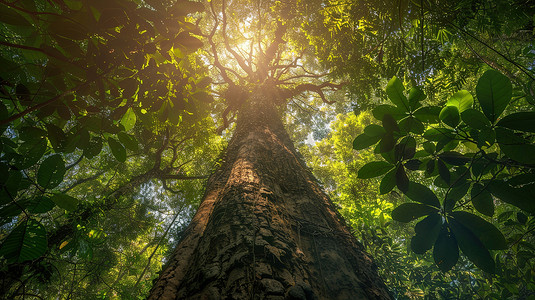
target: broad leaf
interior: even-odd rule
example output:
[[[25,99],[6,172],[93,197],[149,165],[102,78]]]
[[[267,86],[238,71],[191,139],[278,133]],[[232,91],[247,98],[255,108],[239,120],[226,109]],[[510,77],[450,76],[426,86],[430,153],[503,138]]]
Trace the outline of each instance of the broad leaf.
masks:
[[[520,112],[508,115],[501,119],[497,124],[499,126],[505,127],[510,129],[528,132],[535,132],[535,112]]]
[[[435,194],[427,187],[419,183],[413,182],[409,182],[408,190],[404,193],[408,198],[414,201],[433,206],[439,208],[440,204],[439,200]]]
[[[485,189],[481,184],[474,184],[471,191],[471,199],[472,203],[477,211],[488,216],[492,217],[494,213],[494,203],[491,195],[489,191]]]
[[[38,258],[46,252],[48,246],[47,245],[46,231],[43,225],[34,219],[28,219],[17,226],[7,237],[0,248],[0,255],[4,257],[9,263],[20,263],[28,260],[32,260]]]
[[[439,115],[439,118],[446,124],[451,127],[455,127],[459,124],[460,120],[460,117],[458,108],[454,106],[445,106],[441,111]]]
[[[474,233],[459,222],[454,219],[449,219],[449,226],[454,234],[460,249],[468,258],[471,261],[478,267],[484,271],[490,273],[495,273],[495,264],[489,252],[483,244]]]
[[[492,69],[486,71],[480,78],[476,87],[476,91],[479,102],[484,113],[491,122],[495,121],[505,109],[511,100],[512,92],[512,86],[509,78],[497,71]]]
[[[412,237],[411,242],[411,249],[417,254],[424,254],[428,250],[432,248],[436,241],[441,229],[442,225],[442,217],[438,213],[434,213],[429,215],[421,221],[415,225],[415,231],[416,235]]]
[[[409,109],[409,104],[407,99],[403,93],[404,91],[403,83],[395,76],[388,82],[386,89],[386,92],[390,100],[398,107],[404,110],[404,111],[408,111]]]
[[[56,187],[63,181],[64,175],[66,171],[65,164],[60,154],[56,154],[51,156],[44,160],[39,168],[37,175],[37,183],[44,188],[52,188]]]
[[[486,128],[490,127],[491,123],[490,122],[483,113],[478,110],[474,109],[467,109],[461,113],[461,117],[464,123],[471,127],[472,128],[480,130],[486,129]]]
[[[535,213],[535,201],[532,200],[535,196],[535,184],[526,185],[519,188],[515,188],[511,187],[508,183],[501,181],[496,180],[491,182],[488,186],[488,190],[496,197],[500,200],[515,206],[527,212],[531,213]]]
[[[114,157],[120,162],[125,162],[126,160],[126,150],[121,143],[120,143],[116,140],[112,138],[108,138],[108,144]]]
[[[128,109],[124,115],[123,116],[120,123],[124,126],[126,132],[133,128],[136,122],[136,115],[132,109],[133,108],[128,108]]]
[[[506,249],[507,247],[507,243],[502,233],[492,224],[486,221],[480,217],[465,211],[455,211],[450,214],[460,223],[474,233],[487,249],[495,250]]]
[[[381,181],[379,190],[381,195],[382,194],[386,194],[390,192],[396,185],[396,173],[397,169],[392,169],[386,174],[385,175]]]
[[[446,105],[449,106],[453,106],[457,108],[460,113],[464,112],[466,110],[471,108],[473,104],[473,98],[471,94],[467,91],[466,90],[462,90],[453,94],[451,98],[447,101]]]
[[[369,147],[377,143],[381,138],[381,136],[370,136],[364,133],[356,137],[353,142],[353,149],[357,150],[361,150]]]
[[[393,165],[387,162],[381,161],[375,161],[366,164],[358,170],[358,177],[364,179],[366,179],[376,177],[384,174],[394,167]]]
[[[454,235],[444,226],[440,232],[438,237],[434,245],[433,256],[436,265],[444,272],[448,271],[457,263],[459,256],[459,251],[457,241]]]
[[[56,193],[52,198],[52,201],[59,207],[69,211],[73,211],[76,210],[79,200],[71,196],[64,194],[60,193]]]
[[[406,223],[423,216],[432,214],[437,212],[438,210],[437,208],[429,206],[424,204],[414,203],[404,203],[397,207],[392,211],[392,219],[397,221]]]

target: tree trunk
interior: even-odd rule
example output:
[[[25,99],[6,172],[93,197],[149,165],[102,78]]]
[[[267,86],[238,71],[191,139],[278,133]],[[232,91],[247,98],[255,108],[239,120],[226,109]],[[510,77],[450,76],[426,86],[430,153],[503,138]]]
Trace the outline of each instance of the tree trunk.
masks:
[[[320,188],[311,173],[299,158],[274,106],[275,94],[270,94],[268,90],[259,88],[241,109],[236,129],[221,166],[208,180],[204,198],[196,214],[165,268],[150,293],[149,299],[390,299],[387,288],[377,274],[375,265],[351,233],[329,198]]]

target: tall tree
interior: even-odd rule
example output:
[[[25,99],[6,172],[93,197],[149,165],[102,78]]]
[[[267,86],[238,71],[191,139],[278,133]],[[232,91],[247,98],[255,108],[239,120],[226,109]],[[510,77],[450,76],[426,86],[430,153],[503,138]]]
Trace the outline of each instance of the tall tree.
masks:
[[[323,88],[337,89],[341,86],[330,82],[304,83],[298,81],[309,77],[321,82],[324,76],[308,72],[302,65],[301,56],[288,54],[284,46],[289,20],[277,19],[268,10],[287,9],[273,6],[257,7],[249,3],[249,9],[243,9],[239,1],[211,1],[212,27],[207,35],[210,44],[213,63],[227,87],[224,94],[228,107],[223,113],[223,129],[237,116],[237,124],[221,165],[210,178],[200,207],[150,294],[149,299],[203,298],[212,299],[272,299],[286,297],[290,299],[390,299],[389,292],[377,274],[375,265],[356,240],[330,200],[322,190],[297,153],[281,121],[281,113],[291,98],[305,92],[314,92],[327,103]],[[254,28],[249,37],[239,36],[244,27]],[[231,11],[234,18],[227,17],[227,6],[239,7]],[[240,70],[228,67],[231,58]],[[298,66],[307,72],[296,71]]]

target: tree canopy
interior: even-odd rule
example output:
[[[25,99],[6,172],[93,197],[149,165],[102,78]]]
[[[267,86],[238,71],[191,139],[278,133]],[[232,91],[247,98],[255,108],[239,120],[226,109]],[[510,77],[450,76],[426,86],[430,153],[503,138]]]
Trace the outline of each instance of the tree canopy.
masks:
[[[535,298],[534,248],[535,178],[534,171],[535,93],[535,4],[521,0],[466,1],[298,0],[270,1],[224,0],[201,1],[185,0],[80,0],[22,1],[0,0],[0,221],[0,259],[2,279],[0,291],[7,298],[143,298],[199,203],[204,180],[218,164],[242,103],[256,85],[272,86],[288,131],[307,162],[368,251],[376,259],[382,276],[396,298]]]

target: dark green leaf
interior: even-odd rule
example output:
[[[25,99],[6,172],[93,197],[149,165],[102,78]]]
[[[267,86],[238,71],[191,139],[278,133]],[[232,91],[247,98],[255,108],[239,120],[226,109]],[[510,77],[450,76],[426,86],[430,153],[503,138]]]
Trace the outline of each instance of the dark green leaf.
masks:
[[[460,121],[460,117],[459,112],[457,107],[453,106],[445,106],[441,111],[439,115],[439,118],[446,124],[452,127],[456,127],[459,123]]]
[[[442,160],[438,159],[437,162],[438,172],[441,178],[449,185],[451,176],[450,177],[450,172],[449,170]]]
[[[496,139],[503,153],[512,159],[517,161],[521,163],[530,164],[535,164],[535,155],[525,155],[528,153],[535,153],[535,145],[531,144],[523,138],[518,136],[511,130],[499,127],[495,129],[496,133]]]
[[[414,116],[419,120],[423,122],[428,123],[434,124],[439,123],[439,115],[442,108],[437,106],[425,106],[427,107],[422,107],[420,108],[414,112]]]
[[[431,141],[439,141],[445,138],[449,140],[454,138],[455,136],[451,129],[443,128],[432,128],[425,131],[423,137],[428,140]]]
[[[109,145],[113,155],[119,162],[125,162],[126,160],[126,150],[121,143],[120,143],[116,140],[112,138],[108,138],[108,145]]]
[[[420,87],[412,87],[409,92],[409,96],[408,99],[412,112],[420,106],[419,102],[427,98],[426,97],[426,96]]]
[[[399,122],[399,126],[402,132],[412,132],[416,134],[421,134],[424,132],[425,128],[421,121],[413,117],[410,116],[403,119]]]
[[[77,22],[71,19],[63,18],[58,18],[49,24],[48,31],[50,33],[55,34],[68,39],[77,40],[81,40],[87,37],[88,30],[84,26]]]
[[[417,254],[424,254],[427,250],[431,249],[437,238],[440,232],[442,225],[442,217],[438,213],[434,213],[429,215],[421,221],[415,225],[415,231],[416,235],[411,239],[411,249]]]
[[[118,136],[120,142],[128,149],[135,152],[139,150],[138,143],[134,136],[129,135],[123,132],[119,132],[117,135],[117,138]]]
[[[59,185],[63,180],[64,175],[66,170],[64,162],[60,154],[56,154],[51,156],[44,160],[39,168],[37,175],[37,183],[44,188],[53,188]]]
[[[448,151],[442,153],[438,155],[440,159],[441,159],[445,162],[451,165],[460,166],[464,165],[470,161],[470,158],[465,156],[462,154],[458,152],[452,151]]]
[[[422,145],[425,151],[430,154],[434,154],[436,150],[435,144],[431,142],[427,141],[428,142],[424,142]]]
[[[400,164],[397,169],[396,172],[396,185],[400,191],[404,192],[408,192],[407,191],[409,187],[409,180],[404,168],[402,164]]]
[[[387,162],[381,161],[375,161],[366,164],[358,170],[358,177],[364,179],[366,179],[376,177],[384,174],[390,170],[394,167],[393,165]]]
[[[532,200],[535,196],[535,184],[527,185],[519,188],[515,188],[511,187],[508,183],[501,181],[495,180],[488,185],[488,189],[491,193],[493,195],[500,200],[515,206],[529,213],[535,213],[535,201]]]
[[[71,196],[65,194],[59,193],[57,193],[53,195],[51,200],[59,207],[69,211],[72,211],[76,210],[79,200]]]
[[[479,102],[484,113],[491,122],[495,121],[505,109],[511,99],[512,93],[512,86],[509,78],[497,71],[492,69],[486,71],[480,78],[476,87],[476,91]]]
[[[528,217],[526,215],[521,212],[517,212],[516,216],[519,223],[525,225],[528,219]]]
[[[439,200],[435,194],[427,187],[419,183],[414,182],[410,182],[408,186],[408,190],[404,193],[408,198],[414,201],[433,206],[439,208],[440,204]]]
[[[480,130],[490,127],[491,124],[484,114],[478,110],[474,109],[467,109],[461,113],[461,117],[464,123],[471,127],[472,128]]]
[[[386,174],[385,175],[381,181],[379,191],[380,189],[380,194],[386,194],[390,192],[396,185],[396,173],[397,169],[392,169]]]
[[[387,133],[399,132],[400,130],[395,119],[394,119],[392,115],[388,114],[385,114],[383,117],[382,121],[383,127]]]
[[[404,203],[397,207],[392,211],[392,218],[397,221],[406,223],[423,216],[432,214],[438,212],[437,208],[432,207],[424,204],[414,203]]]
[[[467,182],[462,183],[464,184],[458,185],[457,185],[449,190],[444,201],[444,210],[446,211],[450,211],[454,209],[455,204],[467,194],[469,187],[470,189],[470,184]]]
[[[408,161],[403,165],[408,169],[414,171],[419,170],[420,166],[422,162],[420,160],[416,159],[413,159]]]
[[[380,153],[384,153],[389,152],[394,149],[394,148],[396,141],[394,138],[393,134],[389,132],[382,136],[381,140],[378,146]]]
[[[88,147],[83,150],[84,157],[85,156],[89,159],[93,158],[94,157],[100,153],[102,148],[102,139],[99,137],[95,137],[90,140]]]
[[[9,263],[20,263],[28,260],[32,260],[38,258],[46,252],[48,246],[47,245],[46,231],[43,225],[37,221],[32,219],[28,219],[17,226],[7,237],[0,248],[0,255],[4,257]]]
[[[43,196],[39,196],[29,201],[27,208],[27,210],[31,213],[45,213],[53,209],[55,205],[49,197]]]
[[[373,116],[378,120],[382,121],[384,116],[384,115],[388,114],[392,116],[397,120],[401,119],[406,116],[406,113],[401,109],[391,105],[380,105],[376,107],[372,110],[372,112]]]
[[[18,151],[21,156],[17,158],[15,165],[20,169],[25,169],[30,167],[36,164],[41,158],[45,153],[47,149],[47,143],[44,138],[35,139],[26,141],[20,145]]]
[[[471,261],[478,267],[484,271],[490,273],[495,273],[495,265],[493,260],[488,250],[478,238],[477,235],[470,230],[455,219],[449,219],[449,225],[458,243],[459,247],[462,251],[468,258]]]
[[[409,104],[407,99],[403,93],[404,91],[404,87],[402,82],[395,75],[388,83],[386,88],[386,92],[390,100],[398,107],[404,110],[404,111],[408,111],[409,109]]]
[[[443,227],[434,245],[433,256],[436,265],[444,272],[448,271],[457,263],[459,256],[459,251],[457,241],[455,237],[452,233],[448,231],[447,227]]]
[[[31,24],[21,15],[14,9],[10,7],[8,7],[2,4],[0,4],[0,22],[11,25],[18,26],[31,26]]]
[[[395,154],[396,160],[404,160],[413,158],[415,154],[416,147],[416,143],[415,139],[411,136],[408,136],[404,138],[395,146]]]
[[[485,189],[481,184],[474,184],[471,191],[471,197],[472,203],[477,211],[488,216],[492,217],[494,213],[494,203],[491,195],[489,191]]]
[[[374,137],[381,136],[386,133],[385,129],[381,126],[376,124],[371,124],[364,128],[364,134],[369,135],[367,136]]]
[[[369,147],[377,143],[381,138],[380,136],[370,136],[364,133],[356,137],[353,142],[353,149],[357,150],[361,150]]]
[[[510,129],[528,132],[535,132],[535,112],[520,112],[508,115],[501,119],[497,124],[499,126],[505,127]]]

